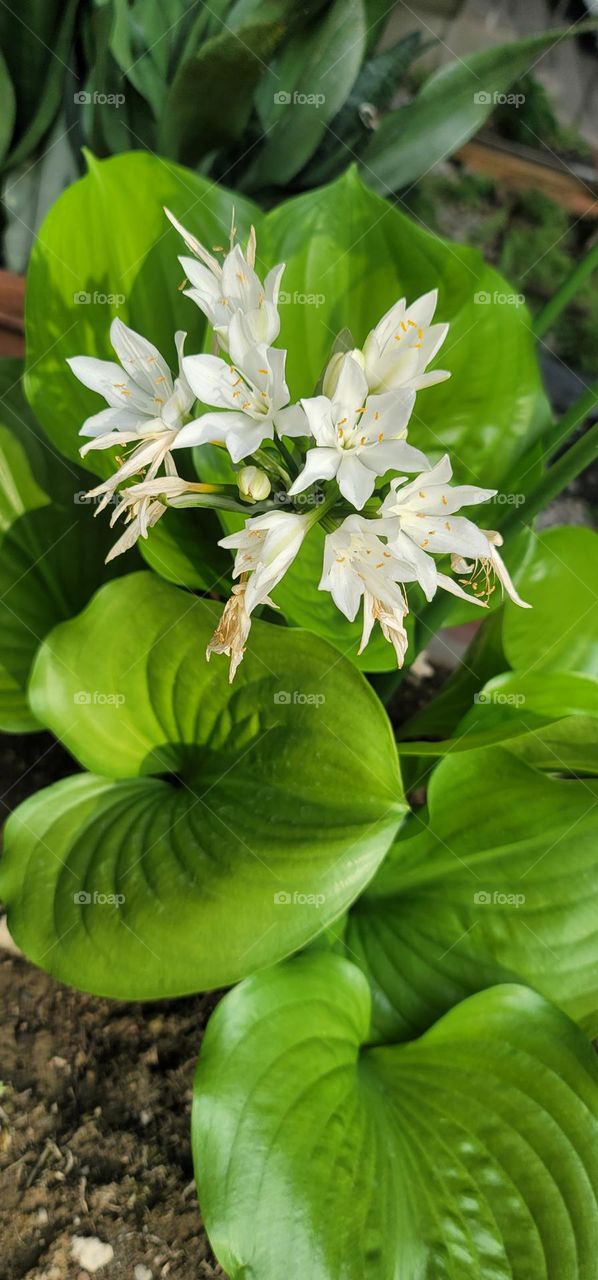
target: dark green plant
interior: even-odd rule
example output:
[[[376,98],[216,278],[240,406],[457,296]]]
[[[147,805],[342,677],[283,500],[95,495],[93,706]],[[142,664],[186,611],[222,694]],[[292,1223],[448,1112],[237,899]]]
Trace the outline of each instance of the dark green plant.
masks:
[[[589,1038],[598,1034],[595,853],[598,758],[596,535],[585,529],[533,530],[535,512],[595,454],[595,429],[553,461],[598,394],[595,389],[560,423],[552,422],[540,383],[530,317],[509,286],[476,252],[429,235],[350,174],[268,213],[188,170],[139,153],[99,162],[58,200],[41,231],[28,274],[28,408],[7,392],[2,398],[0,514],[15,634],[0,634],[0,661],[13,682],[4,726],[45,726],[59,736],[84,770],[30,797],[7,823],[1,887],[14,937],[31,959],[65,982],[120,999],[161,998],[238,981],[214,1013],[200,1055],[194,1097],[193,1142],[202,1214],[218,1259],[232,1280],[354,1280],[560,1277],[593,1280],[598,1232],[598,1070]],[[382,640],[358,655],[358,630],[330,608],[317,586],[322,540],[343,517],[337,494],[325,489],[322,515],[274,595],[281,612],[257,620],[233,685],[218,654],[207,667],[203,654],[230,590],[228,561],[214,560],[216,518],[229,528],[230,510],[170,509],[139,546],[152,568],[86,584],[90,601],[70,590],[103,527],[83,504],[78,556],[65,557],[36,635],[26,585],[41,561],[53,581],[61,535],[29,551],[10,534],[29,512],[70,511],[73,485],[79,490],[79,427],[99,402],[66,368],[66,356],[109,357],[108,323],[115,315],[150,338],[174,366],[173,331],[187,328],[190,352],[203,349],[206,328],[193,302],[170,287],[180,242],[160,211],[164,203],[209,248],[226,239],[234,198],[240,243],[255,222],[260,274],[286,259],[280,330],[292,399],[317,386],[334,341],[357,352],[372,327],[403,292],[410,300],[439,285],[438,315],[451,324],[442,355],[452,378],[419,392],[409,440],[436,455],[450,446],[459,482],[496,481],[498,492],[484,522],[504,532],[506,556],[529,611],[491,592],[490,608],[461,667],[429,706],[394,731],[374,687],[392,665],[392,647]],[[445,621],[475,616],[473,605],[416,601],[408,662]],[[297,440],[271,441],[259,461],[268,469],[293,463]],[[184,478],[199,487],[215,467],[214,452],[198,451]],[[15,649],[27,640],[30,657],[15,668]]]

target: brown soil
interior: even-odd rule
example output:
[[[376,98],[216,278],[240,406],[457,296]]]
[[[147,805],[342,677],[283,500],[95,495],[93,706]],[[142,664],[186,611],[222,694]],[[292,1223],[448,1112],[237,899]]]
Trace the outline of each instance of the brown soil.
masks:
[[[18,956],[3,955],[0,965],[0,1006],[3,1010],[0,1055],[0,1182],[0,1280],[89,1280],[87,1272],[71,1257],[72,1237],[96,1237],[112,1246],[114,1259],[95,1273],[99,1280],[203,1280],[222,1276],[203,1231],[194,1188],[189,1132],[192,1078],[203,1027],[217,999],[214,995],[148,1005],[116,1003],[68,990]]]

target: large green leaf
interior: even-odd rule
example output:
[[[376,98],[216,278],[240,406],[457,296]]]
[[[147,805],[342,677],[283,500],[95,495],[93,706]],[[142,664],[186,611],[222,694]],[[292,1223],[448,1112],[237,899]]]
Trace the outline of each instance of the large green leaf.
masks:
[[[114,538],[106,523],[92,522],[90,507],[82,505],[81,472],[57,454],[38,428],[21,394],[21,362],[14,360],[0,361],[0,729],[20,733],[40,728],[27,703],[26,688],[31,663],[44,636],[57,623],[78,612],[100,582],[122,571],[122,564],[105,568],[103,561]]]
[[[554,29],[540,35],[487,48],[451,61],[427,81],[413,102],[386,115],[363,154],[361,169],[365,180],[381,193],[388,194],[412,183],[424,175],[437,163],[452,154],[476,133],[493,110],[500,95],[504,94],[515,81],[529,71],[547,48],[565,38],[579,32],[579,23],[566,28]]]
[[[246,233],[253,211],[246,201],[186,170],[146,153],[136,152],[101,162],[91,160],[89,174],[65,191],[43,222],[31,260],[28,277],[26,317],[28,360],[26,384],[29,400],[46,433],[67,457],[77,459],[81,441],[78,432],[85,417],[103,407],[103,401],[77,381],[64,361],[76,353],[113,359],[109,338],[110,322],[115,314],[150,339],[174,365],[174,334],[177,328],[189,331],[188,351],[201,349],[203,318],[197,307],[177,290],[181,270],[176,260],[182,243],[165,218],[162,207],[166,203],[199,238],[209,245],[224,242],[229,232],[233,202],[240,236]],[[113,469],[113,461],[97,454],[84,459],[89,469]]]
[[[31,667],[38,649],[47,633],[58,623],[78,613],[100,583],[135,566],[134,552],[125,559],[106,566],[103,562],[115,537],[106,523],[90,529],[91,519],[89,508],[77,504],[69,508],[56,504],[37,505],[36,494],[33,507],[14,520],[0,541],[0,729],[12,732],[36,731],[42,727],[28,703],[27,684]]]
[[[598,783],[594,780],[566,780],[541,774],[501,749],[446,756],[431,777],[428,812],[408,826],[370,888],[350,912],[345,938],[348,956],[358,960],[370,978],[374,999],[374,1028],[399,1039],[416,1035],[462,997],[487,985],[515,979],[528,982],[598,1033],[598,941],[595,927],[598,887],[595,852],[598,829]]]
[[[0,51],[0,161],[2,161],[9,146],[13,132],[16,108],[14,91],[6,63]]]
[[[438,740],[400,740],[399,751],[404,756],[441,756],[449,753],[475,750],[481,746],[503,743],[510,749],[529,751],[534,740],[549,741],[555,724],[570,717],[595,718],[594,732],[598,739],[598,682],[592,677],[566,672],[548,672],[526,674],[509,672],[492,678],[473,697],[473,704],[460,722],[453,737]],[[551,767],[549,754],[546,761],[553,772],[567,763],[554,755]],[[432,729],[431,711],[428,723]]]
[[[365,50],[366,24],[363,0],[334,0],[319,21],[312,18],[286,42],[269,75],[263,78],[258,95],[258,103],[265,144],[247,179],[249,189],[255,190],[268,185],[283,186],[291,181],[312,155],[325,133],[327,124],[341,108],[351,89],[359,71]]]
[[[521,611],[508,601],[505,607],[503,641],[506,654],[512,667],[526,671],[551,671],[560,669],[598,675],[598,601],[594,585],[598,580],[598,535],[590,529],[579,527],[563,527],[548,530],[539,535],[531,562],[525,568],[517,584],[521,594],[534,607],[529,611]]]
[[[73,777],[33,797],[17,810],[6,828],[6,860],[1,892],[8,903],[11,932],[29,957],[62,979],[94,992],[128,998],[164,997],[229,983],[299,948],[345,910],[375,872],[405,810],[390,722],[364,679],[320,639],[256,622],[245,659],[231,687],[224,659],[205,660],[205,648],[221,609],[215,602],[197,599],[148,574],[140,573],[103,588],[79,618],[55,630],[39,656],[31,682],[32,706],[82,764],[105,776]],[[103,902],[97,895],[123,895],[121,904]]]
[[[261,77],[268,70],[267,60],[279,42],[284,28],[278,23],[257,22],[236,32],[223,29],[220,34],[202,44],[198,50],[180,66],[169,88],[160,123],[160,150],[189,165],[195,165],[216,148],[229,146],[240,138],[247,126],[253,106],[253,94]],[[267,78],[270,87],[273,79],[269,74]]]
[[[593,1280],[598,1242],[598,1070],[592,1049],[574,1023],[535,993],[518,985],[504,985],[465,1000],[415,1043],[366,1048],[370,997],[357,968],[333,956],[306,956],[247,981],[226,996],[212,1017],[202,1046],[194,1089],[193,1146],[202,1214],[215,1252],[230,1280],[306,1280],[512,1280]]]
[[[22,0],[16,15],[8,4],[0,5],[0,45],[7,63],[16,99],[16,124],[8,162],[14,166],[22,163],[36,147],[50,127],[59,109],[65,82],[70,70],[68,63],[78,0]]]
[[[543,424],[534,420],[540,385],[536,357],[523,307],[491,299],[513,297],[513,289],[485,263],[477,252],[431,235],[365,187],[353,169],[335,183],[284,203],[267,216],[258,235],[258,251],[264,263],[288,262],[282,285],[280,344],[288,348],[287,375],[294,398],[312,394],[330,352],[335,335],[347,327],[359,346],[387,309],[403,294],[411,301],[431,288],[440,288],[436,319],[450,322],[450,333],[434,364],[452,371],[450,380],[419,393],[410,426],[410,441],[437,454],[449,449],[458,478],[493,487]]]

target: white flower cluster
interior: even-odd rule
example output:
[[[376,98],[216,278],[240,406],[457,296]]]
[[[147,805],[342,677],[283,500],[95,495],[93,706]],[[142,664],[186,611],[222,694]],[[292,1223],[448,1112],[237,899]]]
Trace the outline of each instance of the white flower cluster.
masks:
[[[322,392],[292,404],[285,378],[286,351],[273,345],[279,334],[278,292],[284,265],[277,266],[261,281],[255,270],[256,241],[253,228],[244,252],[231,229],[231,245],[222,262],[206,249],[167,212],[192,256],[180,257],[189,287],[184,292],[199,306],[212,327],[220,354],[184,355],[185,333],[175,334],[180,369],[175,379],[156,347],[115,318],[109,334],[119,363],[79,355],[68,362],[83,385],[103,395],[109,407],[87,419],[80,432],[90,438],[81,451],[133,446],[112,476],[90,492],[101,499],[98,510],[117,497],[112,524],[124,513],[127,527],[108,558],[127,550],[172,506],[200,504],[241,511],[256,503],[261,513],[245,521],[244,530],[222,539],[219,545],[235,550],[234,577],[238,580],[207,651],[229,655],[231,681],[243,656],[255,608],[266,604],[315,523],[322,522],[327,532],[320,589],[329,592],[340,611],[353,622],[363,601],[362,652],[377,621],[402,666],[406,650],[407,583],[418,582],[430,601],[439,587],[479,605],[486,605],[496,577],[513,600],[523,606],[498,551],[500,534],[479,529],[470,519],[454,515],[461,507],[486,501],[496,492],[471,486],[451,486],[452,467],[446,454],[435,464],[405,440],[417,391],[451,376],[446,371],[425,371],[446,337],[449,325],[432,323],[438,296],[433,290],[409,306],[402,298],[385,314],[360,349],[334,353],[322,379]],[[174,456],[177,450],[209,443],[224,447],[237,468],[236,486],[196,484],[179,477]],[[437,556],[449,555],[460,582],[437,569]],[[273,483],[277,485],[277,502],[268,501]],[[396,472],[418,473],[412,481]]]

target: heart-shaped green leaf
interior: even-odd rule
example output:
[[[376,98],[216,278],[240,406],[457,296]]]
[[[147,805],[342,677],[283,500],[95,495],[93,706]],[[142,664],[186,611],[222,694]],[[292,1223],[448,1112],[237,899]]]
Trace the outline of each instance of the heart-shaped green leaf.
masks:
[[[222,607],[193,597],[146,573],[105,586],[79,618],[55,630],[40,653],[30,685],[33,709],[82,764],[105,776],[74,777],[39,793],[18,809],[7,825],[2,894],[8,904],[11,931],[30,958],[72,984],[111,996],[145,998],[173,995],[230,983],[303,945],[344,911],[373,875],[405,810],[392,734],[383,709],[364,679],[327,644],[309,635],[257,622],[252,629],[247,654],[232,686],[227,683],[226,661],[217,657],[208,665],[203,654]]]
[[[176,289],[182,274],[176,257],[184,250],[180,238],[166,220],[162,206],[167,204],[206,245],[227,242],[233,205],[240,236],[247,232],[254,208],[245,200],[183,168],[141,151],[98,162],[91,157],[89,174],[66,190],[47,215],[37,238],[28,273],[26,318],[28,371],[26,381],[28,398],[47,435],[67,457],[77,460],[81,441],[78,433],[85,418],[105,406],[98,396],[79,383],[66,364],[66,357],[80,354],[114,359],[109,339],[110,323],[115,314],[154,343],[175,369],[174,334],[178,328],[189,332],[187,351],[200,351],[205,324],[199,309]],[[83,461],[91,470],[113,470],[113,462],[96,453]]]
[[[522,611],[510,602],[506,602],[503,632],[503,641],[506,655],[512,667],[521,671],[549,671],[560,670],[584,672],[593,676],[598,675],[598,602],[594,588],[598,578],[598,535],[590,529],[579,527],[552,528],[539,535],[531,560],[525,567],[518,584],[519,593],[533,606],[530,611]]]
[[[292,1280],[464,1280],[593,1280],[598,1242],[598,1069],[593,1051],[577,1027],[536,993],[517,985],[500,986],[472,997],[451,1011],[416,1043],[366,1048],[370,995],[356,967],[334,956],[312,954],[246,981],[223,999],[212,1018],[202,1045],[194,1089],[193,1145],[202,1214],[216,1255],[230,1279]]]
[[[598,784],[594,779],[566,780],[541,774],[501,749],[447,755],[433,773],[428,794],[429,810],[407,827],[369,889],[350,912],[345,935],[347,955],[361,963],[373,987],[374,1029],[398,1039],[416,1035],[462,997],[492,983],[515,980],[528,982],[597,1034],[598,1030],[598,943],[595,926],[598,883],[595,853],[598,830]]]

